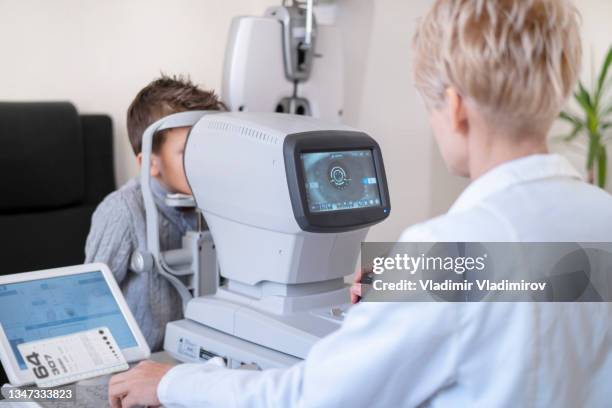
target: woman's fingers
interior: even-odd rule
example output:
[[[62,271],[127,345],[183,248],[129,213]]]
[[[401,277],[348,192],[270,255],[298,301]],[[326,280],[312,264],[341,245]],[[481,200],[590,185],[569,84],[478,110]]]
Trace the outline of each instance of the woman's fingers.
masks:
[[[351,302],[352,304],[356,304],[361,298],[361,284],[359,283],[354,283],[350,288]]]

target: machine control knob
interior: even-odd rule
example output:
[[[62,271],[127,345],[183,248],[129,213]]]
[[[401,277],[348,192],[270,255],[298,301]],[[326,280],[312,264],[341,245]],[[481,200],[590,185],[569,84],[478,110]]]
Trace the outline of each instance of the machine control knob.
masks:
[[[145,272],[149,272],[153,269],[154,261],[153,255],[151,253],[140,251],[134,251],[130,258],[130,270],[131,270],[137,273]]]
[[[333,317],[340,318],[344,318],[346,314],[345,310],[339,307],[332,307],[330,311],[330,313]]]

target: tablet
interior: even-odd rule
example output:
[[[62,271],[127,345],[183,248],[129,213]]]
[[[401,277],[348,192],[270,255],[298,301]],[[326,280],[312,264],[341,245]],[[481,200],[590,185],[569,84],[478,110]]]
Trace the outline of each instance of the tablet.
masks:
[[[128,362],[132,362],[148,358],[150,354],[150,350],[117,284],[106,264],[96,263],[62,268],[0,276],[0,359],[11,384],[17,386],[29,384],[34,382],[33,374],[28,370],[17,348],[17,344],[70,334],[103,326],[108,327]]]

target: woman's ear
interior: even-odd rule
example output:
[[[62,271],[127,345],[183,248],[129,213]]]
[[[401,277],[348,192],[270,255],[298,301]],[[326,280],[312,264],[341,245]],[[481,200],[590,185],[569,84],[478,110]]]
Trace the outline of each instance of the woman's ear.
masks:
[[[451,128],[453,132],[460,134],[463,136],[467,136],[469,129],[468,115],[467,115],[465,102],[459,93],[454,88],[450,87],[446,91],[446,97],[449,109],[450,121]]]

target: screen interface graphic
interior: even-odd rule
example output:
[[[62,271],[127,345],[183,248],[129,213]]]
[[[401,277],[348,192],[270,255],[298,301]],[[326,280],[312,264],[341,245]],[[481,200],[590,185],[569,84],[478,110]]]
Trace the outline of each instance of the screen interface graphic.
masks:
[[[304,179],[306,190],[308,207],[311,213],[316,213],[375,207],[382,205],[372,150],[364,150],[302,153],[301,158],[304,171]]]

